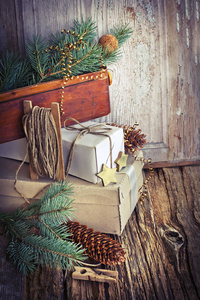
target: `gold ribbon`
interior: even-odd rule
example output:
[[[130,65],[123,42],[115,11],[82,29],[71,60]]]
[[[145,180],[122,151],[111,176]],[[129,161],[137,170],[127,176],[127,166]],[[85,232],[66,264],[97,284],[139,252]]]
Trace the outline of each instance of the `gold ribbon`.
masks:
[[[107,124],[103,123],[98,123],[94,125],[85,126],[75,119],[71,117],[64,119],[64,127],[66,130],[79,131],[78,135],[77,136],[73,142],[71,146],[67,164],[65,173],[66,177],[68,176],[69,172],[72,162],[74,151],[75,145],[78,139],[85,135],[86,134],[90,133],[91,134],[99,135],[103,135],[109,138],[110,144],[110,164],[112,169],[112,142],[111,138],[106,132],[112,131],[112,128],[107,127],[103,127]],[[69,120],[71,120],[73,121],[82,127],[78,128],[73,126],[66,126],[65,122]]]

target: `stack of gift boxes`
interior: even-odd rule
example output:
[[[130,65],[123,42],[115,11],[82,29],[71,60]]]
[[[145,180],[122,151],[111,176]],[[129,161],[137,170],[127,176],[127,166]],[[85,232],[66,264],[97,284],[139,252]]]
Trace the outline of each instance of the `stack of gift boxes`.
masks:
[[[102,124],[99,129],[93,130],[98,123],[89,121],[82,124],[89,129],[87,133],[83,135],[76,141],[67,179],[72,183],[74,190],[74,200],[73,205],[75,220],[92,228],[100,232],[120,235],[132,213],[140,196],[139,191],[143,184],[143,176],[142,172],[143,164],[143,156],[142,151],[136,152],[137,158],[130,156],[124,154],[124,136],[122,128]],[[5,143],[0,145],[0,211],[9,212],[13,210],[25,202],[14,189],[15,174],[26,152],[26,138]],[[18,177],[17,186],[18,190],[28,198],[32,198],[47,185],[53,181],[47,178],[41,178],[37,181],[30,179],[29,172],[29,164],[25,163],[19,173]],[[69,163],[69,155],[72,143],[73,143],[80,131],[80,125],[74,125],[79,129],[74,130],[62,128],[62,134],[63,154],[65,169]],[[39,193],[37,197],[41,196]]]

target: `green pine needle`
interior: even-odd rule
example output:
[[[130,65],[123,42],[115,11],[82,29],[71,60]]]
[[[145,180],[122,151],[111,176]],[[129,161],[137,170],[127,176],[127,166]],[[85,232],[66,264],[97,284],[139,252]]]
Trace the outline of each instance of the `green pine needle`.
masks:
[[[115,28],[111,29],[111,33],[117,38],[118,42],[119,48],[130,38],[133,33],[132,27],[131,29],[129,26],[130,25],[120,25],[122,26],[114,27]]]
[[[25,86],[29,84],[29,79],[31,75],[31,67],[27,60],[22,61],[20,57],[17,53],[11,52],[7,52],[5,56],[0,59],[0,92],[6,91],[17,88],[23,86]]]
[[[21,61],[18,55],[12,52],[5,55],[7,56],[0,58],[0,92],[28,85],[49,81],[55,79],[60,79],[64,76],[70,77],[88,73],[96,72],[101,70],[102,66],[108,66],[114,63],[120,59],[121,53],[120,48],[127,40],[132,35],[133,31],[127,24],[112,28],[111,32],[118,40],[119,48],[111,52],[107,52],[105,48],[104,51],[97,42],[97,26],[91,19],[83,20],[82,18],[81,22],[75,19],[72,27],[69,32],[65,31],[51,35],[49,41],[48,41],[40,36],[34,36],[32,41],[29,40],[26,45],[26,51],[28,56],[28,60]],[[76,45],[75,49],[69,47],[71,45]]]
[[[20,271],[26,274],[35,270],[39,261],[42,266],[48,264],[52,267],[56,267],[59,266],[64,269],[73,267],[74,263],[81,264],[81,261],[85,260],[84,250],[70,240],[71,235],[64,224],[72,218],[73,188],[69,182],[59,182],[51,185],[42,198],[38,200],[26,207],[18,209],[12,214],[0,214],[0,224],[4,226],[5,230],[6,236],[10,238],[10,242],[7,251]]]
[[[41,80],[47,71],[49,67],[49,53],[43,53],[41,52],[48,48],[49,44],[48,43],[45,39],[40,36],[33,36],[33,41],[31,41],[29,40],[26,45],[26,49],[31,65],[33,69],[36,72],[35,77],[36,75],[38,81]]]

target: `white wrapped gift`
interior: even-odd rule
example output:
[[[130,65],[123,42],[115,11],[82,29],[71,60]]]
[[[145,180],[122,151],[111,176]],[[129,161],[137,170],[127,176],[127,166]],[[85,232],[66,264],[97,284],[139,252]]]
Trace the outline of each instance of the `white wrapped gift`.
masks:
[[[124,140],[123,129],[108,125],[103,125],[102,123],[102,128],[97,130],[93,133],[88,133],[78,139],[75,144],[74,152],[72,162],[69,170],[69,174],[93,183],[101,182],[101,179],[96,176],[102,169],[102,165],[105,164],[109,167],[115,168],[117,166],[114,162],[117,158],[120,151],[124,152]],[[78,130],[73,131],[62,128],[62,136],[63,148],[64,164],[67,168],[68,159],[71,147],[79,132]],[[93,122],[89,121],[89,122],[82,123],[85,127],[99,125],[98,123]],[[80,125],[74,125],[75,128],[80,128]],[[109,131],[104,129],[110,129]],[[112,159],[112,165],[111,162],[111,157]]]

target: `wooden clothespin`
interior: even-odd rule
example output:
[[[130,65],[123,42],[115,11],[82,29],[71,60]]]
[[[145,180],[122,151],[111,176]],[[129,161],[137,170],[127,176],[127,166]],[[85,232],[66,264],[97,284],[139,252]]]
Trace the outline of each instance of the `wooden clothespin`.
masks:
[[[78,280],[95,281],[99,282],[114,283],[118,280],[118,272],[104,269],[94,269],[82,267],[75,267],[75,271],[72,274],[72,278]]]
[[[60,153],[59,160],[58,165],[59,163],[58,169],[58,173],[56,179],[58,181],[64,180],[65,176],[64,163],[63,155],[62,140],[61,128],[60,115],[59,104],[55,102],[52,102],[51,105],[51,112],[54,118],[55,123],[58,137],[58,145]],[[24,100],[23,104],[24,106],[24,114],[28,114],[32,109],[32,101],[28,100]],[[30,159],[30,178],[33,180],[38,180],[38,175],[33,168],[31,161]]]

